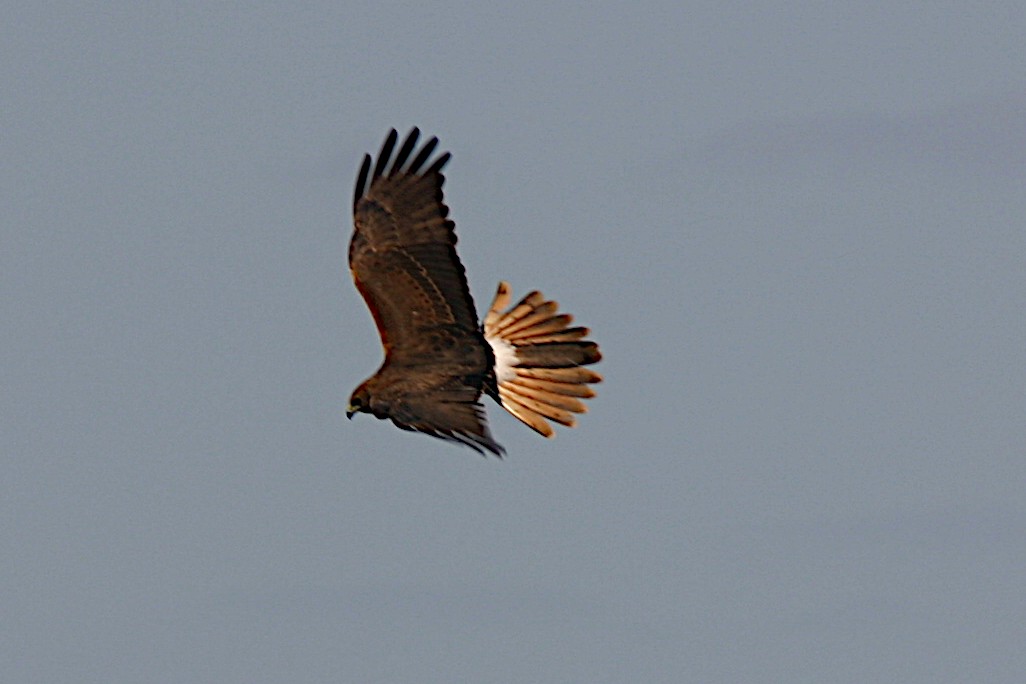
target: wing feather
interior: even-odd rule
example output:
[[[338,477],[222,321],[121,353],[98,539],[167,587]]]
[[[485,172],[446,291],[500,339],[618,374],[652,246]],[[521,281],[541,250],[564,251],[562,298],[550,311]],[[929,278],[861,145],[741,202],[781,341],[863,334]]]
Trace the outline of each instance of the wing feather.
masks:
[[[374,172],[373,178],[377,179],[381,177],[388,164],[392,151],[397,140],[397,133],[395,129],[391,129],[383,144],[378,157]]]
[[[391,419],[399,428],[421,432],[438,438],[467,445],[482,454],[487,451],[501,458],[505,452],[502,446],[495,442],[489,431],[482,406],[476,398],[481,394],[469,392],[463,387],[453,391],[441,390],[408,396],[393,406]]]
[[[438,139],[432,136],[424,145],[418,154],[411,163],[407,173],[416,174],[434,151],[438,143]]]
[[[425,353],[423,329],[445,329],[451,334],[463,333],[468,339],[479,339],[478,320],[463,266],[455,250],[457,239],[443,199],[442,186],[445,181],[441,171],[450,156],[442,154],[423,174],[416,171],[427,161],[437,142],[434,138],[424,146],[406,169],[401,166],[415,148],[419,130],[414,128],[403,143],[389,174],[384,176],[397,140],[394,129],[387,135],[369,183],[364,177],[371,164],[369,157],[365,159],[357,185],[354,213],[354,231],[349,250],[349,263],[356,284],[372,313],[388,357],[394,363],[404,362]],[[486,357],[482,340],[482,353],[474,362],[484,364]]]
[[[404,142],[392,166],[389,176],[394,176],[400,171],[415,147],[419,134],[419,129],[414,127]]]
[[[371,164],[371,159],[370,155],[365,155],[363,159],[354,191],[353,210],[355,215],[359,201],[364,195],[369,177]]]

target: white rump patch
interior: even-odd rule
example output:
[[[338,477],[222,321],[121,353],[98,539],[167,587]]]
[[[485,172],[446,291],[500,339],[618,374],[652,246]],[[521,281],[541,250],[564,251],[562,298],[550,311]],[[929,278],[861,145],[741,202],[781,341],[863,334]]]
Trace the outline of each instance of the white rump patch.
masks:
[[[514,346],[510,343],[497,336],[486,336],[484,337],[491,347],[495,361],[495,374],[498,383],[505,383],[517,377],[515,367],[518,362],[516,350]]]

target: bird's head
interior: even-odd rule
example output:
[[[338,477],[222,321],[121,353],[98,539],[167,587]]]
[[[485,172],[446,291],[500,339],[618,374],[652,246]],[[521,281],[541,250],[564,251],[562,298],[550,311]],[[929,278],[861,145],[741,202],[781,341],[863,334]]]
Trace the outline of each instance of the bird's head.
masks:
[[[354,414],[360,412],[369,412],[370,397],[365,385],[360,385],[352,394],[349,400],[346,412],[347,418],[351,420]]]
[[[376,413],[372,408],[372,397],[366,381],[354,390],[349,400],[346,415],[350,420],[357,412],[372,413]]]

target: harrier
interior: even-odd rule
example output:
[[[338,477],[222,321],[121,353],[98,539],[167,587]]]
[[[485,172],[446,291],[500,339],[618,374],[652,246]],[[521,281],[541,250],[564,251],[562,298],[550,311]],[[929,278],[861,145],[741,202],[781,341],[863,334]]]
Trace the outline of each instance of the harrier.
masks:
[[[587,411],[582,399],[595,396],[589,384],[601,381],[600,375],[582,366],[599,362],[601,355],[587,328],[571,325],[571,315],[559,313],[557,304],[534,290],[512,307],[509,284],[500,281],[493,303],[480,325],[463,267],[455,250],[457,239],[443,199],[443,169],[451,156],[447,152],[431,160],[439,140],[433,136],[417,150],[420,131],[413,127],[393,158],[398,137],[394,128],[388,135],[375,162],[366,154],[356,182],[353,205],[354,229],[349,248],[349,265],[357,288],[366,301],[379,332],[386,358],[377,372],[352,392],[346,417],[362,412],[390,420],[399,428],[423,433],[502,456],[505,450],[491,437],[480,397],[485,392],[515,417],[547,438],[555,434],[549,421],[574,427],[574,414]]]

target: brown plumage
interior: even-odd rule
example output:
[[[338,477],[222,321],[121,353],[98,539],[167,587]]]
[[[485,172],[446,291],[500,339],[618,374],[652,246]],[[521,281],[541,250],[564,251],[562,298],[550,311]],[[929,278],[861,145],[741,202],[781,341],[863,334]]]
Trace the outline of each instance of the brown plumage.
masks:
[[[509,310],[508,284],[502,282],[483,326],[479,324],[463,267],[455,250],[457,239],[443,199],[441,171],[451,156],[445,152],[428,165],[438,139],[430,138],[414,157],[420,130],[413,128],[392,160],[398,137],[394,128],[388,135],[373,166],[370,155],[365,156],[358,177],[353,200],[354,230],[349,249],[349,262],[356,286],[367,303],[381,336],[386,358],[378,371],[353,392],[346,415],[364,411],[406,430],[414,430],[501,456],[505,450],[491,438],[480,397],[485,391],[520,420],[548,438],[555,434],[547,419],[572,427],[574,414],[587,410],[580,399],[594,396],[588,384],[601,381],[598,373],[579,367],[601,359],[597,344],[586,340],[587,328],[569,327],[571,316],[558,313],[558,306],[534,291]]]

